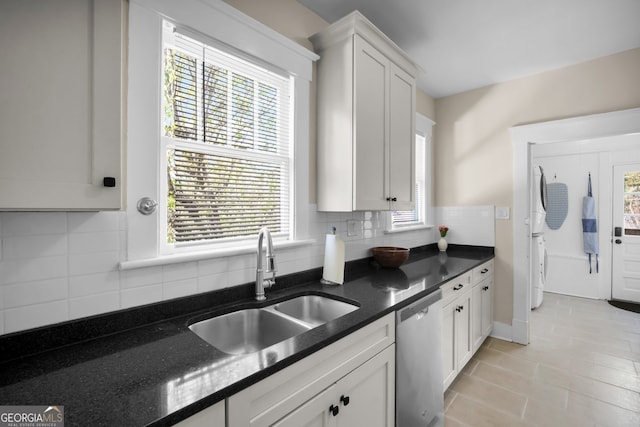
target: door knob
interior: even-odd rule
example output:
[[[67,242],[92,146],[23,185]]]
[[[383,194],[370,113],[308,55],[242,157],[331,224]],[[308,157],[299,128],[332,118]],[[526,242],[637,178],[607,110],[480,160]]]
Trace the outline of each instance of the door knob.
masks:
[[[616,239],[615,242],[617,244],[621,244],[622,242],[622,240],[620,239]]]
[[[337,416],[339,412],[339,407],[334,405],[331,405],[329,409],[329,411],[333,416]]]
[[[347,406],[348,405],[350,400],[349,396],[345,396],[343,394],[340,398],[340,402],[345,406]]]

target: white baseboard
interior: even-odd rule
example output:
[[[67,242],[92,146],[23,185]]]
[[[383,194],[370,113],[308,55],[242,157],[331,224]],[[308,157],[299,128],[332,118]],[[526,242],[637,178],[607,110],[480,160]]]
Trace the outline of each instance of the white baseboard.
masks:
[[[513,341],[512,326],[501,322],[493,321],[493,329],[490,335],[491,337],[511,342]]]

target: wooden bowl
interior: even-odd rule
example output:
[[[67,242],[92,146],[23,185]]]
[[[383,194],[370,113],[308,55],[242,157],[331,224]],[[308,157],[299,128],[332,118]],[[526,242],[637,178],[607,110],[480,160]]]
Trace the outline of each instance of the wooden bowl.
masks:
[[[381,246],[372,248],[373,256],[376,261],[384,268],[397,268],[403,264],[408,258],[410,250],[406,248],[387,246]]]

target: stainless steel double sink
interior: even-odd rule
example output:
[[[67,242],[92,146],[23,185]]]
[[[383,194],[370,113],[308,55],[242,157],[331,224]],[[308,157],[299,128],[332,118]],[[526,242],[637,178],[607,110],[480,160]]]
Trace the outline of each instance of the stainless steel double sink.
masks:
[[[247,308],[199,321],[189,325],[189,329],[201,338],[223,352],[230,354],[247,354],[259,351],[265,348],[300,334],[358,309],[357,305],[318,295],[304,295],[260,308]]]

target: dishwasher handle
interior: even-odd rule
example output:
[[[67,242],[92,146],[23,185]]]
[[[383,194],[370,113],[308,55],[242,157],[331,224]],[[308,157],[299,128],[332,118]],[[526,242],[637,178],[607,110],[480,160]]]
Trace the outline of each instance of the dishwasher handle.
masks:
[[[415,315],[425,315],[428,311],[430,306],[436,302],[442,299],[442,292],[439,288],[437,290],[423,298],[404,308],[400,310],[397,314],[396,319],[398,323],[401,323]]]

